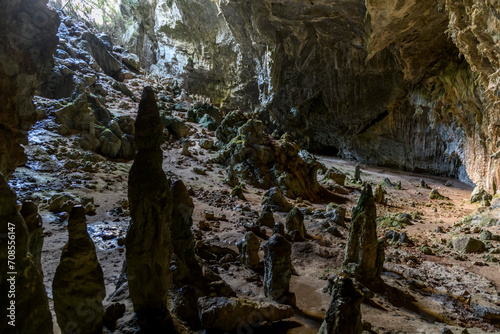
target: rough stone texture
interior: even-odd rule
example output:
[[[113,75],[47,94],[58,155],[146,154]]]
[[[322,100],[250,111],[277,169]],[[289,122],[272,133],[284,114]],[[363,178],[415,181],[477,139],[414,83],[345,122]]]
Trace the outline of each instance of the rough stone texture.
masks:
[[[351,222],[349,229],[349,235],[346,247],[343,265],[350,272],[355,275],[361,280],[375,280],[380,279],[383,262],[383,254],[380,254],[377,237],[376,228],[376,208],[371,185],[367,184],[362,192],[357,205],[353,212]]]
[[[143,93],[135,126],[137,151],[129,176],[128,192],[131,220],[125,243],[126,249],[127,273],[131,298],[141,326],[147,331],[155,329],[172,330],[169,312],[167,308],[168,302],[168,292],[172,278],[170,267],[173,251],[173,246],[169,232],[173,200],[168,181],[162,168],[163,154],[160,146],[163,141],[163,128],[156,103],[153,88],[145,87]]]
[[[307,234],[304,223],[304,216],[302,212],[296,207],[295,207],[287,214],[286,221],[286,230],[289,234],[293,231],[298,231],[298,232],[303,239]]]
[[[54,307],[58,324],[61,329],[62,333],[73,333],[77,331],[92,334],[102,334],[103,328],[103,316],[104,312],[102,302],[106,294],[102,269],[98,262],[95,246],[88,234],[84,208],[76,205],[72,210],[68,222],[68,229],[69,239],[63,249],[61,261],[56,270],[52,286],[54,301]]]
[[[459,252],[464,253],[480,253],[484,251],[485,249],[485,245],[482,241],[469,237],[463,237],[457,236],[452,239],[452,244],[454,249]]]
[[[254,269],[258,268],[260,260],[258,252],[259,252],[260,244],[258,237],[251,231],[246,233],[242,241],[238,245],[240,252],[239,258],[241,262],[249,267],[249,268]]]
[[[36,113],[32,101],[35,89],[44,78],[49,75],[53,65],[52,58],[56,48],[58,39],[56,35],[59,19],[55,12],[50,11],[46,6],[47,1],[41,0],[15,0],[0,2],[0,11],[3,16],[0,25],[1,34],[0,39],[0,104],[2,108],[0,119],[0,171],[7,179],[18,165],[26,161],[25,154],[20,144],[26,142],[27,132],[36,120]]]
[[[277,301],[281,301],[288,298],[292,271],[291,262],[291,244],[280,234],[275,234],[263,245],[264,251],[264,265],[265,269],[264,276],[264,290],[266,297],[270,298]]]
[[[226,115],[222,121],[220,125],[215,132],[216,137],[218,141],[217,144],[219,147],[223,147],[226,144],[233,138],[237,136],[237,132],[239,128],[245,124],[248,120],[246,116],[239,110],[235,110]]]
[[[375,190],[374,199],[375,203],[381,204],[385,204],[385,198],[384,191],[381,185],[380,184],[376,186]]]
[[[330,167],[326,172],[324,175],[325,179],[330,179],[342,186],[346,185],[345,184],[346,175],[342,172],[334,167]]]
[[[338,276],[334,278],[331,296],[331,300],[323,322],[317,334],[361,334],[363,331],[363,327],[361,319],[361,313],[360,306],[363,299],[362,295],[356,290],[352,281],[348,276]]]
[[[273,213],[270,205],[265,204],[263,207],[262,211],[257,221],[258,225],[263,226],[270,227],[268,228],[273,228],[275,224],[275,221]]]
[[[242,179],[254,186],[266,189],[278,185],[285,195],[292,198],[301,197],[312,200],[317,199],[321,188],[316,178],[318,166],[315,162],[304,161],[299,154],[300,150],[299,146],[291,140],[289,136],[285,135],[275,144],[270,137],[264,133],[264,124],[257,120],[250,120],[238,129],[238,136],[234,137],[213,159],[214,162],[230,166],[235,170]]]
[[[262,322],[270,322],[279,321],[293,316],[295,311],[290,306],[239,298],[209,297],[203,297],[198,300],[198,312],[204,328],[209,329],[215,329],[223,331],[244,330],[249,326],[253,327]]]
[[[471,198],[470,199],[471,203],[472,203],[480,202],[484,200],[491,201],[493,197],[484,190],[483,186],[479,185],[480,186],[476,186],[471,194]]]
[[[5,333],[17,333],[21,334],[38,333],[48,334],[52,332],[53,323],[43,282],[43,275],[40,269],[41,263],[34,263],[34,259],[30,252],[30,237],[26,223],[17,208],[17,201],[16,196],[7,183],[4,177],[0,172],[0,223],[0,234],[7,235],[15,229],[15,240],[16,244],[15,255],[15,271],[19,274],[15,275],[16,291],[16,309],[15,313],[16,325],[14,329],[6,323],[11,320],[6,316],[11,312],[6,310],[10,305],[10,301],[7,297],[10,286],[8,279],[13,276],[6,273],[14,271],[8,265],[8,249],[5,245],[0,248],[0,291],[4,297],[0,298],[0,305],[5,315],[0,322],[0,332]]]
[[[102,40],[95,35],[89,32],[87,32],[81,37],[89,43],[90,47],[91,54],[98,64],[107,75],[112,77],[117,80],[123,81],[122,64],[108,51],[110,51]]]
[[[33,257],[33,261],[35,264],[40,266],[39,269],[42,270],[41,265],[41,256],[43,245],[43,222],[41,217],[38,213],[38,208],[34,202],[28,201],[24,201],[20,212],[25,222],[28,229],[29,237],[29,251]]]
[[[263,205],[267,205],[271,210],[282,212],[288,212],[294,207],[283,195],[279,187],[273,187],[264,193],[262,203]]]

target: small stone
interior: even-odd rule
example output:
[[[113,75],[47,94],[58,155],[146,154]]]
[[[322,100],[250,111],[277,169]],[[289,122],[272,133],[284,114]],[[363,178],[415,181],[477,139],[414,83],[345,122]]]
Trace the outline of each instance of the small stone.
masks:
[[[431,248],[425,245],[423,245],[420,247],[420,251],[424,254],[429,255],[434,255],[434,254]]]
[[[258,268],[260,261],[259,255],[258,254],[260,246],[260,243],[257,236],[252,232],[247,232],[244,237],[242,241],[238,243],[238,247],[240,252],[240,256],[239,257],[241,262],[246,265],[251,269],[255,269]]]
[[[211,210],[205,210],[204,213],[204,218],[207,220],[215,220],[215,213]]]
[[[453,334],[453,332],[449,329],[446,327],[444,327],[441,333],[442,334]]]
[[[271,209],[268,205],[264,205],[263,209],[257,221],[258,225],[267,227],[272,228],[274,227],[275,223],[274,215]]]
[[[264,289],[266,297],[270,298],[279,302],[288,299],[292,271],[291,256],[291,245],[281,234],[275,234],[263,245],[264,251],[264,266],[265,270],[264,275]]]
[[[432,189],[430,193],[429,198],[432,199],[443,200],[447,198],[443,196],[438,192],[438,190],[436,189]]]
[[[385,202],[385,198],[384,191],[381,185],[380,184],[375,188],[375,192],[374,197],[375,203],[382,204],[386,203]]]
[[[201,175],[207,175],[207,174],[206,170],[198,167],[195,167],[192,169],[194,173]]]
[[[342,238],[343,236],[342,234],[337,227],[333,226],[332,226],[328,228],[327,229],[326,231],[331,234],[331,235],[335,237]]]
[[[452,244],[455,250],[462,253],[479,253],[484,251],[485,249],[485,244],[479,240],[469,237],[458,236],[452,239]]]
[[[299,232],[300,236],[303,238],[307,235],[304,223],[304,217],[301,211],[296,207],[294,207],[288,214],[286,218],[286,227],[287,233],[291,233],[290,232],[295,230]]]

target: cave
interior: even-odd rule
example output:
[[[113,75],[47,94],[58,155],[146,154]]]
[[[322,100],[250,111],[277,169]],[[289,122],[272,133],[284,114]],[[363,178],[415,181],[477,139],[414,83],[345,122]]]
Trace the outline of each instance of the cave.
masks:
[[[33,334],[224,333],[333,334],[500,333],[500,65],[500,0],[455,0],[149,0],[3,0],[0,6],[0,129],[0,281],[1,333]]]

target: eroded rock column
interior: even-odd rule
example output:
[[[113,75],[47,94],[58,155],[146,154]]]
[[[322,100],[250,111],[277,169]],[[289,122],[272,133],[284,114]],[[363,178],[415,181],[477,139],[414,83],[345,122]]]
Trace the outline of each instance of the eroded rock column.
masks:
[[[170,266],[173,250],[169,229],[170,228],[173,198],[170,189],[170,184],[162,168],[163,154],[160,146],[163,141],[163,127],[159,114],[153,89],[145,86],[139,108],[138,115],[135,123],[137,152],[129,175],[128,192],[131,220],[125,243],[126,249],[127,270],[130,294],[141,327],[147,332],[151,332],[161,330],[172,331],[171,318],[167,308],[169,288],[172,280]]]
[[[382,269],[384,256],[383,249],[383,244],[378,242],[376,228],[376,208],[371,185],[367,184],[363,190],[352,216],[352,221],[349,230],[349,235],[346,247],[343,265],[350,273],[354,275],[362,281],[379,280]]]
[[[76,333],[102,334],[103,326],[103,316],[104,312],[102,302],[106,294],[102,268],[98,261],[95,247],[87,231],[85,209],[81,206],[76,206],[72,209],[68,222],[69,239],[63,249],[60,262],[55,273],[53,284],[54,307],[61,332],[65,334]]]

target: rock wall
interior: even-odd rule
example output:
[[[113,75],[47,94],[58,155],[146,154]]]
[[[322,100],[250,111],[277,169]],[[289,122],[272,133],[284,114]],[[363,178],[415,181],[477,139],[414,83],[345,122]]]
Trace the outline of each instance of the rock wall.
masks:
[[[47,1],[39,0],[32,1],[24,0],[13,0],[0,2],[0,11],[3,15],[0,25],[0,70],[0,172],[8,177],[18,165],[26,160],[21,144],[27,141],[27,132],[36,120],[36,112],[32,102],[35,89],[44,76],[48,75],[52,69],[52,56],[55,51],[58,41],[57,32],[59,21],[57,14],[51,11],[46,7]]]
[[[498,133],[497,129],[499,72],[498,31],[499,19],[497,1],[486,2],[455,0],[440,1],[322,0],[276,0],[203,1],[197,0],[156,0],[134,5],[130,13],[140,12],[140,20],[155,51],[154,73],[181,74],[184,86],[190,93],[203,94],[228,109],[237,107],[246,112],[256,112],[271,131],[287,132],[305,148],[315,152],[334,154],[368,163],[447,175],[484,184],[491,191],[496,191],[499,176],[497,171]]]

